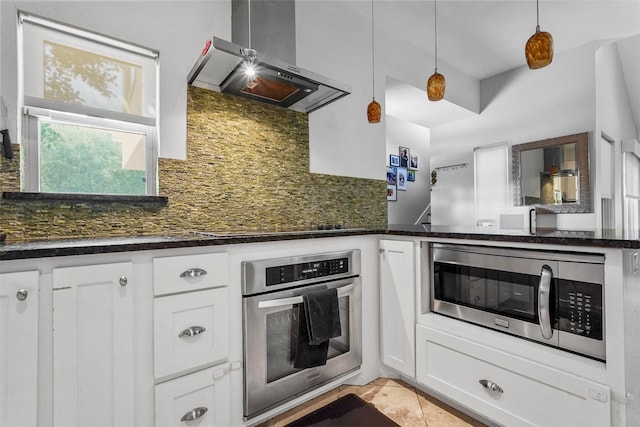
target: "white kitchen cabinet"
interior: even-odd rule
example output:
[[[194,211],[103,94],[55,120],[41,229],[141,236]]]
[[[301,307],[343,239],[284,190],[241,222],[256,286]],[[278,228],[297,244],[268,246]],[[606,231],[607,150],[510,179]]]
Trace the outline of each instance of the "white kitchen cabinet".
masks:
[[[414,242],[410,241],[380,240],[380,293],[381,357],[384,364],[410,377],[415,377],[415,344],[414,340],[415,314],[415,267]]]
[[[133,288],[136,284],[133,275],[133,264],[129,262],[54,268],[52,274],[53,298],[53,422],[55,426],[73,427],[78,426],[135,426],[134,409],[134,307]]]
[[[197,425],[201,427],[226,427],[230,425],[230,405],[229,364],[209,368],[156,385],[155,391],[156,405],[156,427],[163,427],[191,425]]]
[[[417,381],[472,410],[500,424],[511,426],[581,427],[586,426],[606,427],[611,425],[611,392],[609,387],[597,383],[545,365],[531,360],[526,359],[419,324],[416,329],[417,351]],[[479,338],[483,331],[479,328],[478,333]]]
[[[154,358],[155,396],[155,426],[195,425],[202,426],[229,426],[231,414],[229,367],[229,330],[228,257],[226,253],[194,254],[153,258],[154,302]]]
[[[154,366],[155,378],[160,379],[169,375],[206,365],[225,361],[228,356],[228,307],[227,286],[208,290],[154,298],[154,305]]]
[[[38,356],[38,313],[39,271],[27,271],[23,272],[0,274],[0,427],[37,427]]]

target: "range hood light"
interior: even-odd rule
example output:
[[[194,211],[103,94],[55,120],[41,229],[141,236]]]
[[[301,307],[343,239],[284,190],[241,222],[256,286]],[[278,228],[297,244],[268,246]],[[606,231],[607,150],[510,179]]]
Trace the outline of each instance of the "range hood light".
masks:
[[[253,63],[247,62],[249,63],[245,63],[244,68],[244,72],[247,77],[252,78],[256,76],[256,69]]]

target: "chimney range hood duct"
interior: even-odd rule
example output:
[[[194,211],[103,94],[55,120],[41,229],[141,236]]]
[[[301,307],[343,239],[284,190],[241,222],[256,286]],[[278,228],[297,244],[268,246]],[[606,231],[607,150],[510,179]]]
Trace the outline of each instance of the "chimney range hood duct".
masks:
[[[188,83],[195,86],[243,97],[259,102],[278,106],[305,113],[309,113],[351,93],[350,86],[290,64],[295,64],[295,0],[270,0],[266,1],[232,0],[232,43],[215,36],[206,41],[205,46],[188,76]],[[256,71],[254,76],[247,75],[247,67],[251,63]]]

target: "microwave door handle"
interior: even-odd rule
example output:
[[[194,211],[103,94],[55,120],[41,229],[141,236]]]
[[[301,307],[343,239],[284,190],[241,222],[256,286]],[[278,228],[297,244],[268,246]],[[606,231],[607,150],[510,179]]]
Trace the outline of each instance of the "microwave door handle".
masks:
[[[537,226],[536,222],[537,220],[535,215],[536,211],[537,210],[533,208],[529,210],[529,232],[531,235],[535,235],[536,233]]]
[[[546,264],[542,266],[538,292],[538,314],[542,336],[546,339],[551,339],[553,332],[551,325],[550,312],[550,293],[551,287],[552,269]]]
[[[258,308],[271,308],[303,303],[303,299],[302,295],[292,297],[270,300],[262,301],[258,302]],[[355,284],[351,283],[351,284],[343,286],[337,289],[338,297],[343,297],[354,289]]]

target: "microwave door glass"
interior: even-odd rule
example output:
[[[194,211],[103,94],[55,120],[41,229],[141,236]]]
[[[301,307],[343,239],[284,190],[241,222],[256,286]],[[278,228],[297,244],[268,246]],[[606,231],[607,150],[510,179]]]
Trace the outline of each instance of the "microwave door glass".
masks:
[[[532,323],[538,323],[537,304],[539,277],[525,274],[500,271],[491,269],[463,266],[437,262],[434,266],[434,289],[435,299],[469,307],[503,316],[522,320]]]

